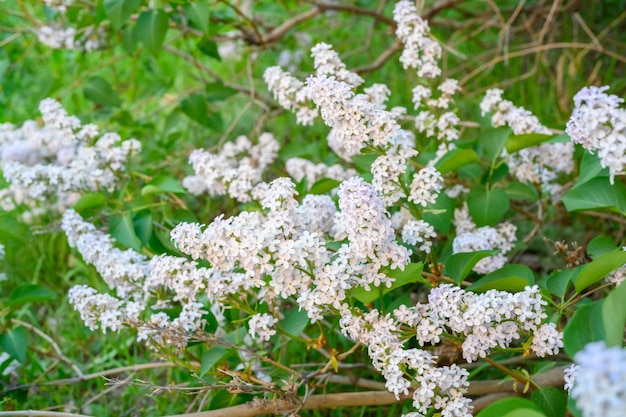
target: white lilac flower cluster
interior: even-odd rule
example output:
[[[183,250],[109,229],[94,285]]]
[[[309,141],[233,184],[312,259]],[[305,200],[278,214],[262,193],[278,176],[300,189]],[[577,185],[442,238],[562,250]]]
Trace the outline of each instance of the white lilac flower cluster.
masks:
[[[263,76],[264,80],[273,96],[278,102],[280,106],[295,113],[299,124],[305,125],[312,125],[314,120],[318,115],[318,111],[312,106],[303,82],[294,77],[289,73],[277,66],[273,66],[266,69]]]
[[[570,119],[567,124],[566,132],[574,143],[580,144],[587,150],[593,154],[597,151],[602,167],[609,167],[610,179],[612,184],[615,176],[623,174],[626,163],[626,110],[618,106],[625,101],[614,95],[604,93],[610,86],[598,87],[591,86],[582,88],[574,97],[575,108]]]
[[[508,222],[502,223],[495,227],[485,226],[477,228],[470,215],[466,204],[460,209],[456,209],[454,215],[454,223],[456,227],[456,235],[453,241],[453,253],[471,252],[483,250],[499,250],[498,254],[481,259],[472,270],[483,275],[494,271],[504,266],[507,260],[506,254],[514,248],[516,240],[516,226]]]
[[[428,223],[422,220],[411,220],[406,223],[402,229],[402,241],[410,245],[415,245],[419,244],[418,250],[426,253],[430,253],[433,242],[432,239],[437,237],[434,227]]]
[[[249,329],[249,333],[252,338],[259,342],[268,341],[272,336],[276,334],[276,330],[272,327],[277,323],[278,319],[277,319],[270,314],[264,313],[262,314],[256,314],[251,316],[248,322]]]
[[[352,168],[347,169],[340,165],[336,164],[329,166],[323,163],[316,164],[308,159],[298,158],[289,158],[285,163],[285,168],[290,177],[299,182],[306,178],[309,188],[317,181],[324,178],[327,178],[339,181],[344,181],[352,177],[357,175],[357,172]]]
[[[429,166],[433,166],[446,152],[455,149],[454,141],[459,138],[460,133],[457,127],[461,121],[454,111],[448,110],[453,101],[454,94],[460,90],[457,79],[446,79],[439,84],[436,89],[438,97],[434,96],[429,80],[437,77],[442,73],[437,61],[441,58],[441,47],[439,43],[429,37],[430,31],[427,22],[418,15],[416,6],[410,1],[401,1],[396,4],[394,11],[394,19],[397,24],[396,36],[405,44],[400,60],[405,68],[417,68],[417,75],[425,79],[412,90],[412,99],[415,110],[420,110],[415,119],[416,130],[430,138],[436,138],[439,142],[435,157],[429,162]]]
[[[104,190],[112,191],[125,176],[126,164],[131,156],[139,152],[141,145],[136,139],[123,140],[115,133],[100,134],[97,127],[91,124],[82,125],[78,118],[68,115],[61,105],[53,99],[46,99],[39,103],[44,125],[40,126],[34,121],[28,121],[18,128],[8,124],[0,125],[0,167],[10,187],[0,191],[0,206],[7,210],[13,209],[17,203],[33,208],[38,204],[45,204],[48,211],[54,210],[61,211],[74,204],[82,193]]]
[[[417,68],[417,75],[424,78],[433,78],[438,76],[442,73],[437,62],[441,57],[442,49],[439,43],[429,37],[430,33],[428,22],[422,19],[418,14],[414,3],[406,0],[397,3],[394,9],[393,16],[394,20],[397,24],[396,35],[403,43],[404,47],[400,60],[405,69],[410,68]]]
[[[451,284],[444,284],[430,291],[427,304],[418,304],[412,307],[402,307],[394,311],[394,316],[400,322],[415,328],[417,341],[421,346],[440,343],[445,333],[464,338],[461,346],[463,357],[469,362],[486,357],[493,348],[507,348],[515,341],[520,339],[523,333],[533,338],[530,349],[540,357],[556,354],[563,345],[562,335],[553,323],[544,323],[547,316],[542,307],[547,304],[542,298],[538,286],[528,287],[523,291],[514,294],[502,291],[490,290],[481,294],[466,291]]]
[[[510,155],[503,151],[503,156],[507,156],[507,164],[511,173],[516,176],[519,181],[534,184],[540,184],[544,190],[552,195],[558,192],[561,188],[556,182],[559,173],[570,174],[574,168],[573,152],[574,148],[571,142],[564,143],[547,143],[523,149]],[[491,122],[494,127],[509,126],[515,135],[535,133],[549,135],[553,133],[539,122],[538,118],[529,111],[521,107],[517,107],[511,102],[502,98],[503,91],[499,89],[489,89],[480,104],[481,112],[483,116],[488,113],[492,113]]]
[[[337,52],[333,50],[331,45],[322,42],[315,45],[311,50],[311,55],[314,61],[314,67],[316,71],[316,76],[323,77],[327,77],[334,76],[337,80],[342,81],[354,87],[361,85],[365,81],[357,74],[346,69],[346,64],[342,62]]]
[[[102,26],[97,29],[85,28],[79,32],[74,27],[62,28],[58,28],[44,25],[36,29],[35,33],[39,41],[43,44],[53,49],[77,50],[91,52],[102,48],[105,43],[105,30]]]
[[[108,235],[100,231],[92,224],[83,220],[75,211],[69,209],[63,214],[62,227],[67,236],[70,247],[75,247],[81,254],[86,263],[93,265],[108,286],[117,296],[99,293],[94,289],[84,285],[73,286],[69,293],[70,302],[79,313],[82,319],[91,330],[101,329],[104,333],[108,330],[117,331],[126,323],[139,329],[138,340],[147,340],[149,347],[156,348],[166,341],[179,348],[185,347],[188,335],[180,332],[193,332],[203,325],[202,315],[207,312],[202,309],[202,304],[196,302],[196,296],[205,289],[205,276],[212,273],[204,268],[196,268],[196,263],[185,259],[164,255],[158,256],[149,260],[143,255],[130,249],[122,250],[115,247],[113,239]],[[164,301],[159,300],[151,306],[152,310],[172,307],[171,301],[178,301],[182,306],[182,310],[178,317],[172,320],[163,312],[152,314],[146,322],[142,321],[140,317],[152,299],[165,294],[170,297]]]
[[[261,290],[263,299],[269,302],[276,297],[285,298],[298,295],[297,302],[313,321],[319,320],[329,308],[339,309],[348,289],[360,286],[368,288],[372,285],[391,285],[391,278],[380,271],[382,267],[403,268],[409,261],[409,251],[397,244],[383,201],[371,186],[357,176],[342,183],[338,190],[340,214],[328,196],[306,196],[300,205],[295,199],[295,185],[287,178],[280,178],[268,184],[262,182],[252,192],[253,198],[260,203],[267,212],[244,212],[227,220],[220,216],[206,227],[197,224],[181,223],[172,232],[172,238],[180,250],[193,258],[207,260],[215,272],[207,278],[206,288],[210,299],[219,302],[230,295],[255,294]],[[324,246],[331,233],[336,241],[348,240],[334,254]],[[266,284],[265,276],[271,276],[270,282]]]
[[[255,185],[262,181],[262,176],[267,167],[275,161],[279,148],[279,144],[271,133],[264,133],[259,136],[256,146],[246,136],[239,136],[235,141],[224,144],[218,153],[212,153],[208,151],[199,149],[193,151],[189,158],[194,171],[194,175],[183,178],[183,186],[194,195],[207,193],[211,196],[219,196],[228,194],[232,198],[241,202],[247,202],[251,201],[250,193]]]
[[[379,104],[372,103],[369,96],[364,94],[354,94],[350,85],[333,77],[313,76],[307,80],[310,95],[313,101],[320,109],[322,118],[327,125],[332,128],[333,141],[341,144],[344,155],[352,156],[358,154],[365,148],[374,148],[379,150],[381,154],[373,163],[371,169],[373,176],[372,183],[377,191],[384,197],[387,204],[392,204],[405,196],[401,188],[397,185],[400,175],[405,172],[407,160],[417,155],[412,134],[401,129],[394,114],[381,108]]]
[[[467,379],[469,375],[468,371],[454,364],[450,366],[437,366],[435,356],[425,350],[413,348],[407,350],[399,337],[400,320],[396,321],[391,315],[381,316],[377,309],[363,315],[356,315],[346,305],[341,312],[340,326],[343,334],[366,345],[373,365],[384,376],[386,387],[399,398],[400,394],[407,395],[413,386],[413,405],[418,411],[411,414],[416,417],[422,417],[427,414],[429,408],[434,408],[446,416],[454,416],[467,417],[471,416],[471,400],[464,397],[469,385]],[[414,384],[405,376],[413,378]]]
[[[575,364],[565,370],[566,388],[569,392],[571,397],[576,401],[577,408],[582,412],[583,417],[620,417],[626,415],[626,350],[620,347],[607,347],[604,342],[589,343],[585,348],[574,355]]]

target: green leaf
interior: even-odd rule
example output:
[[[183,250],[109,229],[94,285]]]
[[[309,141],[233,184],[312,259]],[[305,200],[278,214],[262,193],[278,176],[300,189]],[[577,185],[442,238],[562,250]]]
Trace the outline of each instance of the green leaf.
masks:
[[[51,300],[57,298],[57,294],[44,287],[33,284],[22,284],[13,290],[10,300],[7,304],[10,306],[22,305],[31,302],[35,302]]]
[[[104,78],[97,76],[89,78],[86,82],[83,91],[85,98],[97,104],[105,106],[114,107],[121,105],[122,101],[117,95],[109,83]]]
[[[24,364],[26,359],[26,355],[28,343],[26,330],[21,327],[17,327],[0,336],[0,347],[13,358]]]
[[[290,313],[286,315],[284,320],[282,320],[280,324],[280,328],[285,332],[291,335],[298,336],[300,335],[309,323],[309,319],[306,312],[293,309]]]
[[[509,412],[503,415],[502,417],[546,417],[545,414],[539,411],[529,409],[525,408],[521,408]]]
[[[508,185],[505,191],[509,198],[515,200],[522,200],[534,202],[538,200],[538,194],[537,189],[532,186],[531,185],[515,181],[511,181]]]
[[[194,93],[181,102],[181,109],[185,115],[197,123],[210,129],[218,131],[222,129],[222,122],[221,115],[218,113],[209,112],[207,101],[201,93]]]
[[[454,213],[454,200],[444,193],[440,193],[434,204],[428,204],[422,214],[422,219],[434,227],[438,232],[447,234],[451,226]],[[445,210],[442,214],[439,210]]]
[[[540,387],[531,393],[531,400],[538,405],[547,417],[565,417],[567,404],[567,397],[563,391],[554,387]]]
[[[104,195],[100,193],[87,193],[82,196],[74,205],[73,207],[77,212],[81,212],[87,209],[95,208],[103,206],[105,204],[106,200]]]
[[[450,256],[445,263],[444,274],[453,279],[456,284],[460,285],[463,279],[467,277],[474,267],[481,259],[497,254],[498,250],[482,250],[482,251],[458,253]]]
[[[584,264],[573,269],[566,269],[562,271],[558,271],[551,274],[542,281],[542,287],[546,288],[553,294],[558,297],[563,298],[568,287],[570,283],[574,281],[578,275],[584,266]]]
[[[597,155],[592,154],[588,152],[584,152],[581,161],[579,169],[579,176],[576,184],[574,188],[585,183],[594,178],[599,177],[609,177],[609,169],[601,167],[601,162]]]
[[[496,159],[500,157],[507,141],[512,133],[509,128],[489,128],[482,131],[479,138],[479,146],[482,150],[484,155],[490,162],[492,166]]]
[[[140,14],[135,29],[135,33],[139,41],[141,41],[149,52],[156,56],[160,51],[168,29],[168,15],[162,9],[144,11]]]
[[[529,134],[515,135],[508,138],[506,142],[506,149],[509,154],[511,154],[523,149],[539,145],[555,137],[554,135],[550,135],[534,133]]]
[[[198,1],[185,5],[183,8],[187,19],[188,19],[199,29],[206,35],[210,34],[209,33],[210,23],[210,10],[208,2],[204,1]]]
[[[626,212],[626,186],[617,180],[612,186],[607,177],[596,177],[586,182],[571,189],[562,199],[562,200],[568,211],[603,209],[622,212]]]
[[[322,178],[314,183],[309,192],[309,194],[326,194],[332,190],[338,187],[342,182],[332,179],[328,178]]]
[[[212,41],[208,37],[203,37],[197,42],[196,46],[203,54],[215,59],[221,62],[221,58],[219,54],[216,42]]]
[[[182,186],[179,181],[172,177],[162,175],[164,176],[155,176],[147,185],[142,188],[141,194],[145,196],[145,195],[165,193],[173,193],[184,194],[186,191]]]
[[[606,334],[606,342],[608,346],[622,346],[624,337],[624,328],[626,324],[626,285],[622,283],[610,292],[604,301],[602,308],[602,314],[604,326]]]
[[[125,213],[120,216],[113,216],[109,218],[109,232],[114,239],[128,247],[138,251],[141,249],[141,244],[140,240],[136,234],[133,221],[130,213]]]
[[[617,245],[615,243],[613,239],[607,236],[597,236],[588,243],[586,251],[588,255],[589,255],[594,259],[598,258],[598,257],[613,251],[617,249]]]
[[[604,341],[606,336],[603,320],[603,305],[604,299],[594,302],[579,306],[576,310],[564,329],[563,341],[565,352],[571,357],[584,348],[588,343],[600,341]]]
[[[104,0],[104,7],[106,14],[115,30],[119,30],[128,19],[132,13],[138,9],[141,3],[141,0]]]
[[[458,148],[450,151],[441,157],[434,166],[441,174],[445,174],[449,172],[455,171],[461,167],[469,164],[478,160],[478,156],[474,150],[470,149],[458,149]]]
[[[153,226],[152,221],[152,215],[151,211],[146,209],[138,212],[134,217],[133,221],[135,232],[140,241],[142,245],[146,246],[152,234],[152,230]]]
[[[475,188],[468,193],[467,202],[468,208],[472,218],[478,227],[487,225],[492,226],[496,224],[508,210],[510,206],[510,201],[508,196],[504,190],[498,189]]]
[[[229,350],[227,347],[221,346],[214,346],[209,350],[202,355],[201,362],[201,369],[200,376],[205,375],[208,371],[212,369],[214,365],[220,361],[227,354]]]
[[[410,263],[403,270],[397,269],[391,271],[388,275],[389,276],[396,279],[395,280],[390,288],[384,287],[372,287],[369,291],[361,287],[354,288],[348,293],[352,296],[364,304],[368,304],[379,298],[379,297],[388,293],[395,289],[410,283],[421,282],[425,282],[421,275],[423,268],[423,263]]]
[[[237,90],[230,88],[219,82],[211,83],[206,85],[205,90],[206,93],[205,98],[208,102],[217,102],[225,100],[237,94],[238,92]]]
[[[483,292],[492,289],[515,292],[524,290],[525,286],[532,286],[534,283],[534,274],[527,266],[519,264],[509,264],[485,276],[477,281],[465,289],[476,292]]]
[[[601,280],[614,270],[623,265],[626,264],[626,251],[619,249],[605,254],[585,265],[575,281],[575,287],[577,292],[580,292],[589,286]]]
[[[539,411],[539,407],[531,401],[523,398],[506,398],[495,402],[486,407],[475,416],[478,417],[502,417],[514,411],[529,412],[528,417],[536,417],[537,413],[540,417],[542,415]]]

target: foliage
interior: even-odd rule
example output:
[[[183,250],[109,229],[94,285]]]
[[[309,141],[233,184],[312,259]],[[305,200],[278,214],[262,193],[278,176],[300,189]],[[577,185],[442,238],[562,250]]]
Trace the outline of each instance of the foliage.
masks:
[[[626,15],[614,4],[484,2],[425,3],[418,19],[406,2],[229,1],[225,0],[47,0],[40,2],[6,0],[0,23],[0,123],[0,208],[1,285],[0,310],[0,410],[36,409],[94,415],[169,415],[234,407],[244,403],[258,414],[357,415],[464,413],[471,395],[479,416],[562,416],[579,413],[607,412],[593,402],[593,382],[562,390],[573,364],[594,364],[588,353],[624,345],[624,304],[626,198],[624,113],[620,101],[626,85],[619,27]],[[526,398],[490,397],[497,391]],[[606,85],[611,89],[582,89],[588,85]],[[620,361],[619,350],[606,350]]]

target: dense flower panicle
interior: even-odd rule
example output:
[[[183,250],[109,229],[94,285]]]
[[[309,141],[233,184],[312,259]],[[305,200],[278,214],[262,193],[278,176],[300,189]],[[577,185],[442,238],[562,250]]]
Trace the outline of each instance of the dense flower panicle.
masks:
[[[437,237],[434,227],[428,223],[422,220],[412,220],[405,224],[402,230],[402,240],[406,243],[412,245],[419,245],[418,250],[429,254],[433,243],[432,239]]]
[[[469,384],[467,380],[469,372],[455,365],[438,367],[432,354],[425,350],[412,348],[407,350],[399,338],[400,324],[389,315],[381,316],[377,309],[361,316],[356,316],[345,305],[341,312],[340,326],[343,334],[366,345],[373,366],[384,375],[386,388],[398,397],[402,394],[406,395],[411,387],[416,387],[413,396],[413,405],[420,412],[414,414],[424,416],[431,406],[445,415],[469,417],[471,413],[470,399],[463,397]],[[404,374],[410,375],[414,380],[414,385]]]
[[[298,123],[304,125],[312,125],[314,120],[318,115],[317,109],[312,108],[308,91],[303,82],[299,80],[277,66],[266,68],[263,76],[264,80],[273,96],[283,108],[290,110],[296,113]]]
[[[393,16],[394,20],[397,24],[396,35],[403,43],[404,47],[400,60],[405,69],[410,68],[416,68],[418,76],[426,78],[434,78],[441,74],[441,70],[438,65],[438,61],[441,57],[442,49],[438,42],[429,38],[430,30],[427,22],[418,15],[417,10],[413,2],[404,0],[397,3],[394,9]]]
[[[79,313],[86,326],[91,330],[101,329],[105,334],[107,330],[117,331],[121,329],[124,317],[122,308],[123,302],[120,300],[107,294],[100,294],[94,289],[84,285],[79,285],[71,288],[68,295],[69,301]]]
[[[331,77],[311,76],[307,80],[312,100],[320,109],[323,120],[329,127],[333,128],[346,151],[352,155],[358,154],[365,146],[386,147],[391,138],[395,137],[400,128],[395,119],[389,112],[380,109],[367,100],[367,96],[354,94],[349,84],[337,80]]]
[[[511,173],[516,176],[519,181],[542,185],[545,190],[553,195],[560,190],[560,186],[555,182],[559,173],[570,174],[574,169],[574,162],[573,157],[574,147],[569,141],[568,143],[547,143],[524,149],[509,155],[503,150],[503,155],[507,156],[507,164]],[[511,102],[502,98],[503,91],[499,89],[489,89],[480,104],[482,116],[491,111],[493,127],[509,126],[515,135],[535,133],[550,135],[551,131],[540,123],[538,118],[524,108],[517,107]]]
[[[10,199],[15,203],[35,208],[39,205],[45,205],[48,211],[62,211],[74,204],[82,193],[104,190],[112,191],[124,177],[126,172],[126,164],[131,156],[139,152],[141,147],[139,142],[134,139],[124,141],[115,133],[100,134],[95,125],[82,125],[79,119],[68,114],[59,103],[51,99],[45,99],[39,105],[45,125],[41,127],[34,121],[28,121],[18,128],[5,124],[0,126],[0,164],[5,178],[10,184],[8,191],[3,192],[4,200],[1,206],[9,206],[5,199]]]
[[[591,86],[581,89],[574,97],[575,108],[570,119],[567,124],[566,132],[574,143],[580,144],[587,150],[592,153],[596,152],[600,160],[602,167],[609,167],[610,179],[612,184],[615,175],[622,174],[626,165],[626,109],[618,107],[624,100],[614,95],[609,95],[604,92],[610,88],[608,86],[600,87]]]
[[[472,270],[483,275],[494,271],[504,266],[507,260],[505,255],[513,249],[517,240],[516,235],[516,226],[508,222],[501,223],[496,228],[488,226],[477,228],[470,216],[466,203],[463,208],[455,210],[455,214],[454,223],[457,229],[457,234],[453,241],[453,253],[472,252],[482,250],[492,250],[496,249],[501,251],[495,255],[481,259]]]
[[[576,401],[576,405],[584,417],[620,417],[626,414],[626,350],[620,347],[607,347],[604,342],[588,343],[588,345],[574,356],[575,365],[566,370],[566,380],[570,395]]]
[[[251,337],[259,342],[268,341],[275,333],[276,335],[276,330],[272,328],[279,320],[270,314],[265,313],[263,314],[256,314],[251,316],[248,322],[249,329],[249,333]]]
[[[531,349],[541,356],[548,354],[556,354],[562,346],[562,333],[557,331],[553,324],[542,324],[547,317],[542,306],[548,304],[542,300],[539,287],[528,287],[522,292],[514,294],[502,291],[490,290],[479,295],[448,284],[444,284],[430,291],[427,304],[418,304],[412,307],[404,307],[394,311],[394,316],[402,323],[415,327],[417,340],[420,345],[440,343],[443,332],[464,337],[462,345],[463,356],[469,363],[485,356],[495,347],[505,348],[521,337],[521,331],[534,336]]]
[[[306,177],[309,188],[317,181],[324,178],[328,178],[340,181],[344,181],[358,174],[353,168],[345,168],[338,164],[336,164],[329,166],[323,163],[316,164],[306,159],[300,158],[289,158],[285,163],[285,168],[290,177],[291,177],[298,183]]]
[[[296,225],[301,230],[306,230],[312,233],[316,233],[321,236],[330,233],[334,225],[334,219],[337,212],[337,209],[331,197],[327,195],[317,195],[309,194],[303,198],[301,205],[296,210]]]
[[[442,175],[433,167],[424,167],[414,175],[411,185],[408,200],[424,207],[435,202],[444,185]]]
[[[322,42],[315,45],[311,50],[311,55],[314,61],[314,66],[317,76],[326,77],[334,76],[337,80],[345,82],[356,88],[365,81],[357,74],[346,69],[346,65],[341,60],[337,52],[333,50],[331,45]]]
[[[198,149],[191,153],[189,159],[194,171],[194,175],[183,178],[183,185],[191,192],[196,195],[207,193],[212,196],[217,196],[227,194],[231,197],[241,202],[251,202],[251,190],[262,181],[262,176],[268,166],[272,164],[277,156],[279,145],[275,138],[270,133],[264,133],[259,136],[257,145],[253,145],[247,137],[243,136],[238,137],[235,142],[226,143],[217,154]]]
[[[82,255],[85,262],[93,265],[110,288],[115,291],[122,300],[131,297],[138,299],[143,298],[143,283],[148,271],[148,261],[146,257],[130,249],[126,250],[121,250],[113,246],[113,240],[111,236],[96,229],[92,224],[85,221],[73,209],[69,209],[64,213],[61,226],[67,236],[70,247],[75,247]]]

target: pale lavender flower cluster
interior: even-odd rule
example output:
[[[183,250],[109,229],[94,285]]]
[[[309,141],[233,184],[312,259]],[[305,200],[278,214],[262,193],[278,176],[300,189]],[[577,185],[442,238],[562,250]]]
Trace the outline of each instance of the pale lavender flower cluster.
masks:
[[[218,153],[212,153],[208,151],[199,149],[193,151],[189,158],[194,171],[194,175],[183,178],[183,186],[196,196],[207,192],[210,196],[218,196],[227,194],[232,198],[241,202],[247,202],[251,201],[250,193],[255,186],[262,181],[262,176],[267,167],[275,161],[279,148],[279,144],[271,133],[264,133],[259,136],[256,146],[246,136],[239,136],[236,141],[224,144]]]
[[[180,223],[172,232],[172,238],[180,250],[194,258],[209,261],[214,272],[207,280],[206,286],[210,299],[219,301],[232,294],[260,294],[268,301],[276,297],[285,298],[299,294],[297,302],[313,320],[319,320],[329,308],[338,309],[346,296],[346,291],[357,286],[390,285],[392,279],[380,271],[382,267],[403,268],[409,261],[409,252],[397,243],[384,203],[371,186],[356,176],[342,183],[338,190],[340,213],[337,214],[332,202],[328,196],[307,196],[300,206],[295,199],[295,186],[288,178],[280,178],[269,184],[262,183],[254,189],[252,195],[267,210],[267,214],[259,212],[244,212],[227,220],[220,216],[205,228],[197,224]],[[348,239],[331,258],[332,253],[324,246],[331,231],[337,240]],[[271,277],[268,284],[265,279],[266,275]]]
[[[99,293],[94,289],[84,285],[79,285],[72,288],[69,294],[70,302],[80,314],[82,319],[91,330],[100,329],[118,331],[125,322],[139,329],[138,340],[147,340],[150,348],[157,348],[165,340],[180,348],[184,347],[188,338],[187,333],[195,331],[203,325],[202,315],[207,312],[202,309],[202,304],[196,302],[196,296],[205,290],[206,277],[211,276],[211,272],[205,268],[196,268],[197,264],[183,258],[161,255],[149,260],[143,255],[130,249],[122,250],[115,247],[113,239],[108,235],[100,231],[92,224],[83,220],[76,212],[70,209],[65,212],[62,222],[62,228],[67,235],[69,247],[75,247],[81,254],[86,263],[93,265],[111,290],[116,292],[117,297]],[[179,301],[182,306],[182,310],[178,317],[172,320],[164,313],[154,313],[146,323],[139,318],[151,299],[165,294],[171,295],[166,301],[159,300],[151,306],[152,310],[172,307],[170,301]]]
[[[404,46],[400,61],[405,68],[417,68],[417,73],[420,77],[429,78],[437,77],[441,72],[437,62],[441,57],[442,49],[440,45],[437,41],[430,39],[430,30],[427,21],[423,20],[418,14],[414,3],[404,0],[397,3],[394,9],[393,16],[394,20],[397,24],[396,35],[402,42]]]
[[[609,89],[608,85],[603,87],[586,87],[580,90],[574,97],[575,108],[565,130],[574,143],[580,144],[587,150],[592,153],[597,151],[602,167],[609,167],[610,179],[612,184],[616,175],[622,175],[626,164],[626,109],[618,107],[624,100],[614,95],[609,95],[604,92]]]
[[[507,260],[506,254],[513,249],[517,240],[516,235],[516,226],[508,222],[502,223],[495,227],[485,226],[477,228],[470,215],[466,203],[462,208],[455,210],[454,225],[455,223],[457,233],[453,241],[453,253],[471,252],[483,250],[491,250],[498,249],[499,253],[482,259],[477,263],[473,269],[476,273],[486,274],[494,271],[504,266]]]
[[[607,347],[604,342],[589,343],[588,345],[574,356],[575,365],[566,370],[566,387],[584,417],[620,417],[626,415],[626,350],[620,347]]]
[[[463,337],[462,348],[464,358],[469,362],[485,357],[495,348],[507,348],[515,341],[521,338],[522,332],[533,337],[531,350],[541,357],[552,354],[556,354],[563,345],[561,332],[557,331],[555,325],[551,323],[543,324],[547,316],[542,307],[547,304],[542,298],[538,286],[528,287],[523,291],[513,294],[502,291],[490,290],[479,295],[449,284],[445,284],[431,290],[427,304],[418,304],[412,307],[402,307],[394,311],[394,315],[399,322],[415,327],[417,340],[420,345],[440,343],[444,333]]]
[[[405,224],[402,230],[402,241],[411,245],[415,245],[420,244],[418,250],[429,254],[433,243],[432,240],[437,237],[434,227],[428,223],[422,220],[412,220]]]
[[[503,151],[503,155],[507,157],[507,164],[511,173],[516,176],[519,181],[536,184],[541,184],[546,191],[553,195],[559,191],[561,187],[555,182],[559,173],[571,174],[574,168],[573,152],[574,148],[571,142],[564,143],[547,143],[523,149],[510,155]],[[511,102],[502,98],[503,91],[499,89],[489,89],[480,104],[482,115],[492,113],[491,121],[494,127],[509,126],[515,135],[535,133],[550,135],[552,131],[541,124],[536,116],[522,107],[517,107]]]
[[[18,128],[6,124],[0,126],[0,166],[6,179],[11,185],[2,192],[2,208],[12,209],[15,203],[26,205],[33,208],[38,204],[45,204],[47,210],[60,211],[74,204],[82,193],[104,190],[112,191],[124,176],[129,158],[141,149],[140,143],[134,139],[122,141],[117,133],[105,133],[101,135],[95,125],[88,124],[83,126],[78,118],[68,115],[61,105],[53,99],[45,99],[39,105],[45,125],[41,127],[34,121],[28,121]]]
[[[311,50],[311,55],[314,61],[314,67],[316,71],[316,75],[320,77],[328,77],[333,76],[338,80],[347,83],[354,87],[361,85],[365,81],[357,74],[346,69],[346,65],[341,60],[337,52],[333,50],[331,45],[322,42],[315,45]]]
[[[405,349],[403,342],[399,338],[402,321],[394,319],[391,315],[381,316],[377,310],[373,310],[363,316],[355,314],[346,307],[341,312],[340,326],[343,334],[366,345],[373,365],[384,376],[387,389],[397,396],[408,394],[411,387],[415,388],[413,392],[413,406],[418,410],[411,415],[422,417],[427,414],[429,408],[434,408],[446,416],[471,417],[470,399],[464,397],[469,385],[467,379],[469,375],[468,371],[455,365],[439,367],[436,363],[436,357],[425,350],[413,348]],[[414,383],[409,380],[406,376],[410,376]]]
[[[289,73],[277,66],[273,66],[266,69],[263,76],[264,80],[273,96],[283,108],[293,111],[296,115],[298,123],[304,125],[311,125],[318,115],[317,109],[313,108],[308,95],[308,91],[305,87],[303,82],[294,77]]]
[[[408,200],[418,205],[424,206],[424,207],[435,202],[439,194],[443,188],[444,183],[443,178],[436,168],[428,166],[422,169],[415,174],[412,181],[408,198]]]
[[[74,27],[60,28],[45,25],[36,29],[35,33],[39,41],[43,44],[53,49],[77,50],[90,52],[101,48],[105,43],[105,32],[103,26],[97,29],[89,28],[82,29],[79,33]]]

